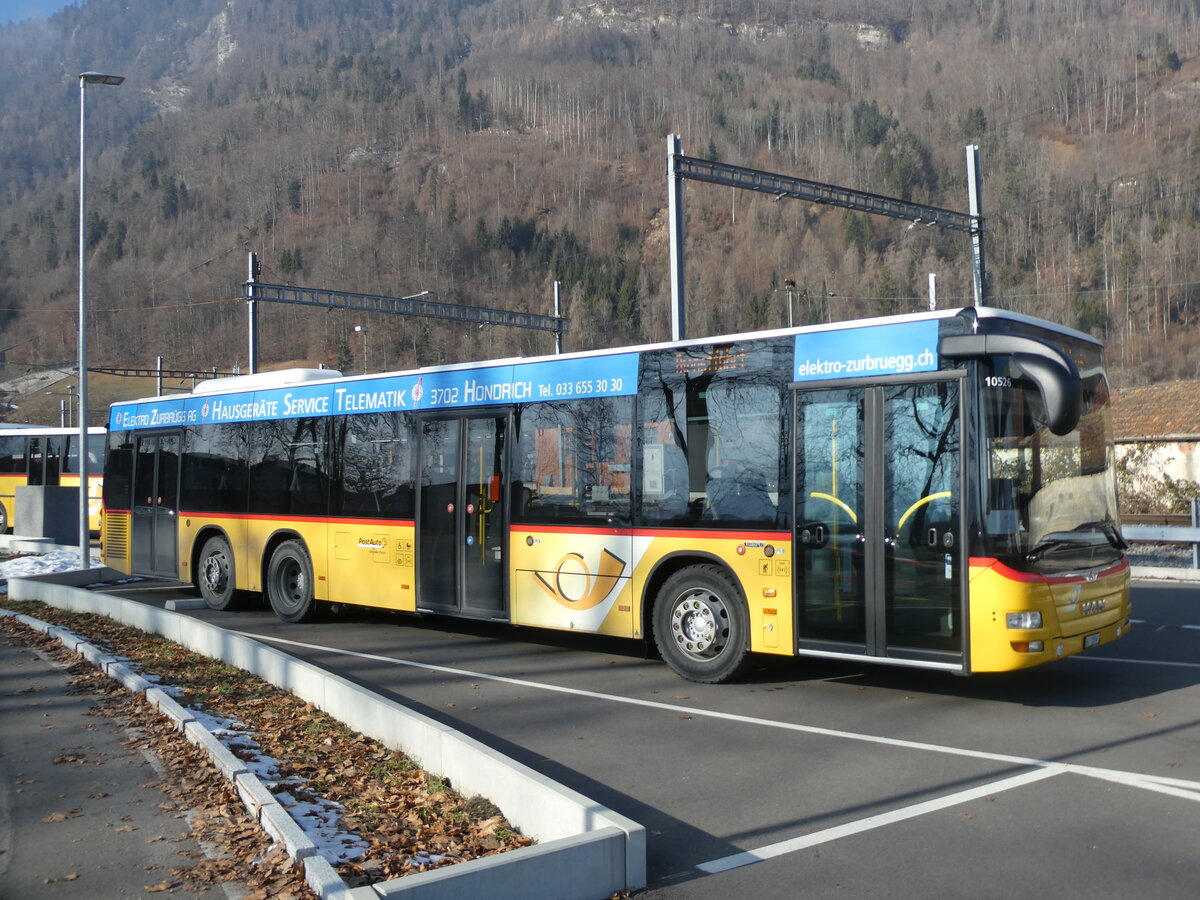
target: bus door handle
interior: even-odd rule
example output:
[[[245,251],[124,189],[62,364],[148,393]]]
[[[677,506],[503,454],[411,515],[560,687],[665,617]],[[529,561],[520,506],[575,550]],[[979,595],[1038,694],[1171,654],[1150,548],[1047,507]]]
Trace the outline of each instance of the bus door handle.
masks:
[[[942,548],[949,549],[954,546],[955,540],[953,532],[948,530],[944,532],[940,532],[935,528],[930,528],[927,534],[927,543],[930,548]]]
[[[826,545],[828,535],[825,527],[823,523],[807,523],[799,530],[799,542],[804,548],[817,549]]]

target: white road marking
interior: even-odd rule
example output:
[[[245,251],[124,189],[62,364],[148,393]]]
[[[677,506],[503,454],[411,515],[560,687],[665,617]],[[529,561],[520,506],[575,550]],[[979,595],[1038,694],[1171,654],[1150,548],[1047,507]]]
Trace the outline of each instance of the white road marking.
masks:
[[[1168,795],[1200,802],[1200,783],[1181,779],[1177,779],[1139,773],[1132,773],[1067,763],[1063,766],[1069,772]]]
[[[1081,662],[1091,661],[1134,665],[1157,666],[1187,668],[1200,668],[1200,663],[1177,661],[1112,658],[1085,654],[1070,657],[1070,659]]]
[[[748,865],[867,831],[897,823],[912,818],[990,796],[1061,774],[1066,770],[1064,766],[1048,766],[977,787],[816,832],[735,854],[698,865],[696,869],[707,874],[713,874]]]
[[[1190,624],[1182,624],[1184,625],[1175,626],[1183,630],[1189,630],[1200,631],[1200,625]],[[1131,619],[1128,621],[1133,625],[1144,625],[1148,624],[1147,620]],[[1169,626],[1158,625],[1155,629],[1169,628]]]
[[[1157,792],[1170,792],[1177,796],[1200,801],[1200,782],[1058,762],[1046,760],[819,727],[598,692],[404,659],[244,632],[236,632],[252,639],[458,676],[474,681],[484,680],[516,686],[665,711],[697,718],[706,718],[833,738],[1002,763],[1041,770],[1057,775],[1065,771]],[[1178,792],[1164,791],[1163,787],[1178,788]]]

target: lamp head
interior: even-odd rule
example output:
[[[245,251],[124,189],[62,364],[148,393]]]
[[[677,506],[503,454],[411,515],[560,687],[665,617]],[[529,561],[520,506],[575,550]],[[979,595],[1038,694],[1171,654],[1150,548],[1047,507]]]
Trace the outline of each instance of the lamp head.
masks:
[[[79,77],[81,82],[85,84],[93,84],[118,85],[122,84],[125,79],[123,76],[93,72],[83,72]]]

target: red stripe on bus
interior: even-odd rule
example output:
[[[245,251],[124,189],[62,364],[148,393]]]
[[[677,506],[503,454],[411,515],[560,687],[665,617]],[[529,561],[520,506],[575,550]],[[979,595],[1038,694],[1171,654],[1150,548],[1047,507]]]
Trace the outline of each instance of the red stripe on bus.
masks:
[[[972,567],[983,568],[995,568],[999,574],[1007,579],[1023,583],[1054,583],[1058,584],[1073,583],[1084,583],[1089,580],[1087,576],[1075,574],[1061,575],[1041,575],[1033,573],[1022,572],[1011,567],[994,558],[983,558],[971,557],[968,564]],[[1097,574],[1093,580],[1109,577],[1129,568],[1129,561],[1124,559]]]
[[[628,527],[624,528],[564,525],[544,525],[524,523],[510,526],[510,532],[517,533],[550,532],[572,534],[622,535],[626,534],[638,537],[687,537],[732,540],[769,540],[779,542],[786,542],[790,540],[790,532],[767,532],[719,530],[692,528],[660,529],[638,528]]]

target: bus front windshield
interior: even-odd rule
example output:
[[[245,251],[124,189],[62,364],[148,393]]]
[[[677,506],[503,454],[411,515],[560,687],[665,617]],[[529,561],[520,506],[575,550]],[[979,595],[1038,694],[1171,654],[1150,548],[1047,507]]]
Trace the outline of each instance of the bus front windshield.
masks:
[[[1005,374],[1004,360],[997,360],[992,368],[984,364],[982,384],[984,421],[984,524],[988,554],[1024,571],[1050,573],[1089,569],[1119,561],[1124,545],[1118,530],[1114,462],[1108,427],[1108,385],[1100,367],[1083,370],[1083,415],[1074,430],[1060,437],[1048,429],[1041,396],[1033,382]]]

